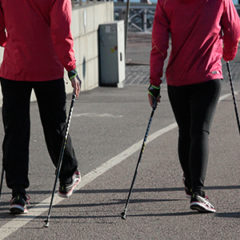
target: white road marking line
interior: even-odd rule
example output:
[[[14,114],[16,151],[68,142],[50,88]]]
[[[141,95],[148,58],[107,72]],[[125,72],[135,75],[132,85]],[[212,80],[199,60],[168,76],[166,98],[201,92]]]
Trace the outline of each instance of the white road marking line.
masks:
[[[1,240],[7,237],[32,220],[43,213],[48,210],[49,204],[52,197],[49,197],[38,204],[33,207],[34,208],[29,209],[29,213],[26,215],[20,215],[13,219],[9,221],[0,228],[0,238]],[[106,172],[132,155],[140,149],[142,145],[143,139],[134,144],[133,145],[114,157],[104,163],[84,176],[83,176],[81,181],[77,188],[77,190],[92,182],[94,180],[99,176]],[[146,144],[154,140],[160,136],[176,128],[178,124],[172,123],[166,127],[159,130],[150,135],[149,136]],[[53,204],[53,206],[59,203],[64,200],[64,199],[55,194]],[[231,96],[231,94],[226,94],[220,97],[219,102]],[[42,222],[43,226],[45,224]],[[50,221],[51,223],[51,218]]]
[[[233,94],[230,93],[228,94],[226,94],[222,96],[219,98],[219,102],[226,99],[227,98]],[[238,93],[239,92],[235,92],[233,93],[237,95]]]
[[[73,114],[73,117],[87,117],[98,118],[96,117],[104,118],[102,117],[109,118],[121,118],[124,116],[122,115],[115,115],[107,113],[100,113],[102,114],[96,113],[81,113],[79,114]]]

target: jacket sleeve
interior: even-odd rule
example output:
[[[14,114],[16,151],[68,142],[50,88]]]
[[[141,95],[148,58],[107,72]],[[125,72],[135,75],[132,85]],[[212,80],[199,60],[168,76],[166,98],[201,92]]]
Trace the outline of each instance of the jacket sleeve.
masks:
[[[4,47],[6,44],[7,36],[6,38],[5,24],[3,12],[1,5],[0,6],[0,46]]]
[[[224,6],[224,11],[222,17],[221,22],[223,33],[223,46],[224,44],[223,51],[223,59],[226,61],[230,61],[234,59],[237,53],[238,45],[238,43],[240,39],[240,21],[239,17],[232,0],[225,0],[224,2],[223,0]]]
[[[158,0],[158,2],[156,8],[153,26],[152,35],[152,48],[150,56],[150,83],[156,86],[159,86],[162,81],[161,78],[163,74],[163,70],[164,60],[165,60],[167,56],[167,52],[169,41],[169,22],[165,13],[163,9],[164,0]]]
[[[60,61],[64,67],[67,71],[70,71],[76,68],[76,62],[73,47],[73,39],[70,28],[71,20],[72,9],[71,0],[54,0],[50,14],[50,21],[51,35],[53,42],[55,50]]]

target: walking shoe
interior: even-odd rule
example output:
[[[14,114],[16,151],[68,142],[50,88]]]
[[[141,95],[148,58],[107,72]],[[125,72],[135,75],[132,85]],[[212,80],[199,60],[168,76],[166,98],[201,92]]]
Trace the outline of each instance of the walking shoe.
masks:
[[[185,177],[183,174],[183,178],[182,178],[184,186],[185,193],[187,198],[191,198],[192,194],[192,189],[191,188],[187,186]]]
[[[27,208],[27,204],[29,204],[29,200],[30,198],[25,195],[21,194],[15,194],[17,195],[13,196],[10,202],[10,213],[15,214],[21,214],[26,213],[28,212]]]
[[[69,183],[61,183],[60,181],[59,192],[58,190],[58,195],[63,198],[69,198],[72,194],[75,189],[80,182],[81,180],[81,176],[80,171],[76,170],[73,175],[72,177],[72,181]]]
[[[216,212],[215,208],[214,207],[209,201],[209,200],[207,196],[206,197],[204,192],[200,192],[202,193],[193,193],[191,199],[190,203],[190,207],[192,210],[196,210],[201,213],[212,213]]]

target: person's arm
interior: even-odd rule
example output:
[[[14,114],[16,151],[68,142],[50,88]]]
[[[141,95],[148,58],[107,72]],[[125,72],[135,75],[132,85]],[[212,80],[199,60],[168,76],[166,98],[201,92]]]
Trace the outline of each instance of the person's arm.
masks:
[[[239,16],[232,1],[233,0],[225,0],[223,1],[224,7],[224,11],[222,17],[221,22],[223,33],[223,46],[224,44],[223,51],[223,59],[226,61],[230,61],[234,59],[236,55],[238,47],[238,43],[240,38],[240,21]]]
[[[72,10],[71,0],[54,0],[54,1],[50,14],[50,21],[51,35],[55,50],[60,61],[64,67],[67,71],[70,71],[76,68],[76,62],[74,54],[73,45],[73,40],[70,27]]]
[[[0,4],[0,46],[4,47],[6,44],[7,37],[6,36],[5,24],[3,10]]]
[[[165,13],[162,6],[163,2],[163,0],[158,0],[158,2],[156,8],[153,26],[152,35],[152,48],[150,56],[150,85],[148,89],[148,94],[149,102],[152,107],[156,107],[155,103],[160,102],[160,85],[162,81],[161,78],[163,74],[163,70],[164,60],[165,60],[167,56],[167,52],[169,41],[169,22]]]
[[[73,48],[73,39],[70,27],[71,23],[72,7],[71,0],[54,0],[52,8],[50,14],[50,21],[51,35],[55,50],[60,61],[64,67],[68,71],[68,75],[74,89],[77,97],[79,96],[81,86],[81,82],[78,76],[76,69],[76,61]]]
[[[165,13],[162,6],[164,1],[162,0],[158,0],[158,2],[156,8],[153,26],[152,33],[152,48],[150,56],[150,84],[157,86],[159,86],[161,82],[161,78],[163,74],[163,69],[164,61],[167,56],[167,52],[169,41],[169,22]]]

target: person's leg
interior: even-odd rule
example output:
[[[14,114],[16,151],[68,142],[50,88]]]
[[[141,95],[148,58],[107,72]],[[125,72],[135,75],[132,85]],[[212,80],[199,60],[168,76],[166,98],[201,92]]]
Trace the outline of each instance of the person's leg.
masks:
[[[35,83],[34,90],[37,98],[41,120],[43,126],[44,134],[48,150],[52,160],[56,167],[59,159],[60,151],[64,137],[65,133],[66,113],[66,97],[64,80],[62,79],[51,81]],[[60,173],[60,182],[67,182],[72,180],[72,175],[77,169],[78,165],[74,150],[72,146],[71,139],[68,135],[67,143],[65,149],[63,161]]]
[[[215,111],[220,94],[221,88],[221,84],[220,80],[212,80],[205,83],[194,85],[192,85],[191,108],[191,135],[190,158],[191,181],[193,192],[199,192],[203,189],[205,179],[208,160],[208,139],[210,131],[210,127],[212,122]]]
[[[178,125],[179,130],[178,145],[178,153],[180,162],[184,175],[185,180],[185,184],[190,190],[191,188],[191,178],[189,167],[189,163],[190,141],[190,108],[188,92],[188,88],[187,86],[179,87],[172,86],[168,86],[168,92],[169,98],[173,111],[176,120]]]
[[[5,133],[2,147],[3,153],[3,166],[6,173],[6,182],[8,187],[12,189],[13,193],[13,196],[17,194],[21,194],[25,195],[25,190],[29,185],[28,173],[29,153],[30,124],[29,108],[30,104],[31,87],[28,83],[1,79],[1,83],[3,99],[2,112],[4,131]]]

